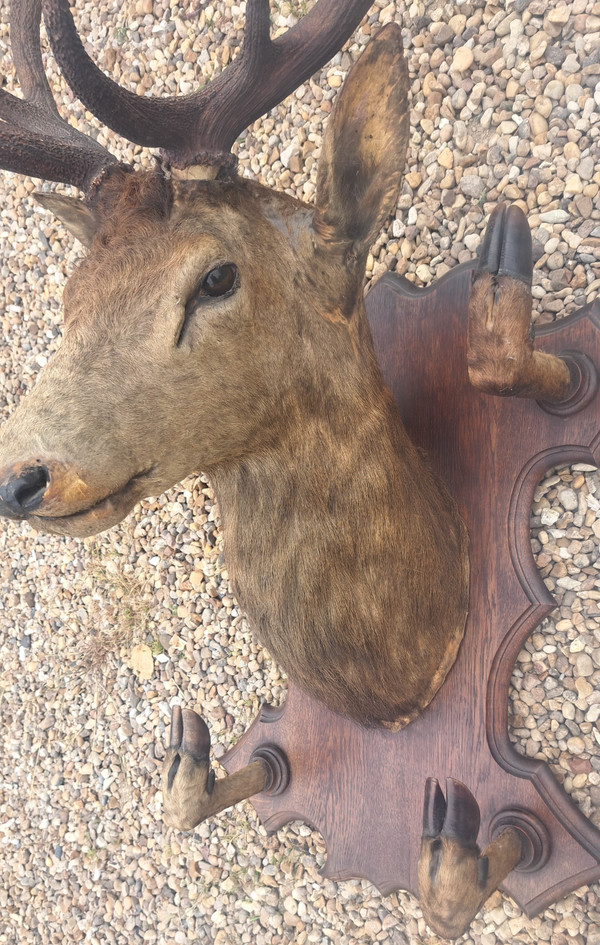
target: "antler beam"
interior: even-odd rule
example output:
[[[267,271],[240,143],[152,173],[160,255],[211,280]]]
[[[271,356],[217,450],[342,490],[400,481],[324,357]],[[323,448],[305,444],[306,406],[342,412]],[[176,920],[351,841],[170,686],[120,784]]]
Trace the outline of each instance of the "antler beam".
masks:
[[[106,168],[116,163],[116,158],[91,138],[79,132],[60,117],[43,69],[40,45],[41,0],[15,0],[11,6],[11,44],[15,68],[23,95],[22,99],[4,90],[0,90],[0,166],[6,170],[75,185],[87,192]]]
[[[94,115],[119,134],[140,145],[161,148],[167,162],[178,169],[204,163],[228,163],[226,157],[238,135],[255,120],[275,106],[330,59],[352,33],[371,5],[372,0],[319,0],[315,7],[281,37],[270,40],[269,0],[248,0],[245,38],[240,54],[232,64],[211,83],[192,95],[159,99],[140,96],[118,86],[96,66],[85,51],[74,24],[68,0],[43,0],[44,19],[54,54],[71,89]]]

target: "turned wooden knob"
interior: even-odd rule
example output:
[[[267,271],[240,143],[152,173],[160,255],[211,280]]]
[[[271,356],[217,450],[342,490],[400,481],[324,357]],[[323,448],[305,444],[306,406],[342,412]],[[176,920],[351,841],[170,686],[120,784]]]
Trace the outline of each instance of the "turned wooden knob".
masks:
[[[508,808],[499,812],[491,821],[489,827],[489,839],[491,843],[506,827],[511,827],[518,831],[521,838],[522,850],[522,858],[514,868],[521,872],[534,872],[544,866],[548,860],[552,849],[551,839],[543,823],[530,811],[516,808],[512,809]]]

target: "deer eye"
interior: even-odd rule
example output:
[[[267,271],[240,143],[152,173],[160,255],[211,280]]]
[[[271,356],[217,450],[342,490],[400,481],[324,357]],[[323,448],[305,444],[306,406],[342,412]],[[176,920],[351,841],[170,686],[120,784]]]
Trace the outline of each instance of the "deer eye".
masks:
[[[233,290],[236,285],[238,273],[237,267],[233,264],[227,263],[210,271],[202,282],[201,288],[209,297],[219,297],[227,294]]]
[[[239,286],[239,273],[237,267],[231,263],[225,263],[209,271],[186,302],[182,321],[179,328],[176,344],[180,346],[189,321],[198,307],[212,299],[222,298],[233,294]]]
[[[233,293],[239,284],[239,275],[237,267],[231,263],[225,263],[207,272],[208,273],[196,287],[186,304],[186,313],[191,312],[197,304],[207,299],[223,297]]]

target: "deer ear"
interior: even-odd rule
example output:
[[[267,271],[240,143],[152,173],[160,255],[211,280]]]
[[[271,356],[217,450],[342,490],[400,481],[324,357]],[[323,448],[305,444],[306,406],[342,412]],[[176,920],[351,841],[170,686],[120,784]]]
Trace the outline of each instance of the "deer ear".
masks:
[[[35,193],[34,198],[39,204],[53,213],[78,240],[88,248],[91,244],[97,225],[94,215],[82,200],[57,193]]]
[[[321,244],[351,241],[358,253],[366,251],[390,213],[394,210],[400,186],[409,134],[409,80],[400,27],[396,24],[389,24],[374,37],[350,72],[326,128],[317,178],[316,207],[312,225]]]

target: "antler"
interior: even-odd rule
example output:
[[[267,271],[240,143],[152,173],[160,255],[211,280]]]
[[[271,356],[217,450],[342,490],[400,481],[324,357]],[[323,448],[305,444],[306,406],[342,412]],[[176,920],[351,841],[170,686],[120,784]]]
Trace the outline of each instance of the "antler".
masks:
[[[163,157],[173,167],[184,168],[200,164],[234,164],[229,151],[237,136],[255,120],[275,106],[332,57],[354,30],[373,0],[322,0],[292,28],[275,40],[270,39],[269,0],[247,0],[246,29],[242,50],[234,62],[209,85],[191,95],[158,99],[140,96],[120,87],[103,73],[89,58],[79,38],[67,0],[43,0],[44,19],[53,51],[68,84],[85,106],[105,124],[129,140],[144,146],[163,148]]]
[[[0,90],[0,166],[7,170],[74,185],[87,193],[106,168],[116,163],[117,159],[91,138],[76,130],[60,117],[44,72],[40,47],[41,0],[15,0],[11,5],[10,31],[12,52],[16,71],[24,98],[19,98],[4,90]]]

